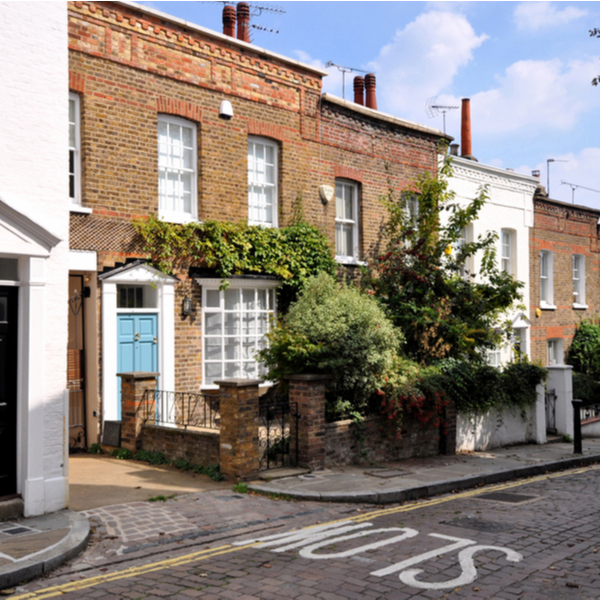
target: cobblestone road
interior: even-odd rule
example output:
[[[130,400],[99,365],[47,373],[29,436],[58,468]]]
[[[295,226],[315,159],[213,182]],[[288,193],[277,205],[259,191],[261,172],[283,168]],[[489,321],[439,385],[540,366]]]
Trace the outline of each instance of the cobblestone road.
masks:
[[[376,598],[400,600],[413,598],[560,599],[600,599],[600,468],[593,467],[392,507],[360,507],[352,505],[278,501],[226,491],[196,494],[161,504],[137,503],[88,511],[96,527],[91,546],[82,556],[49,577],[18,589],[13,598],[118,599],[265,599],[330,600]]]

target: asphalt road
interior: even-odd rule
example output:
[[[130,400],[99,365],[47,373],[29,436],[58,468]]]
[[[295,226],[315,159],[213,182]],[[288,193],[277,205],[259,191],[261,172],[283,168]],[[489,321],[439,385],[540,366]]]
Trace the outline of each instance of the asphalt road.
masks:
[[[560,599],[600,599],[600,467],[589,467],[391,507],[371,507],[276,500],[227,491],[203,492],[148,508],[142,502],[89,512],[96,529],[89,549],[71,564],[43,579],[18,589],[11,598],[120,599],[274,599],[325,600],[379,598],[402,600],[411,598]]]

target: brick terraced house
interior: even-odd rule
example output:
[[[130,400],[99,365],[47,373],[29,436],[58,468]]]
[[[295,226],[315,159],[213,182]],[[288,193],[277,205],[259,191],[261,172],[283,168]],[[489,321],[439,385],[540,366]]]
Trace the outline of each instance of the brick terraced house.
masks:
[[[356,79],[354,103],[321,92],[324,71],[249,44],[247,5],[225,7],[223,35],[130,2],[69,2],[69,47],[71,143],[70,296],[80,301],[72,312],[69,350],[72,397],[80,408],[78,443],[86,446],[98,440],[102,421],[119,421],[119,372],[135,370],[160,372],[159,389],[189,391],[215,388],[214,381],[232,377],[255,378],[258,373],[253,351],[263,338],[270,314],[276,314],[276,282],[267,278],[233,278],[227,291],[219,290],[219,278],[195,278],[185,271],[169,277],[147,264],[132,222],[134,218],[152,215],[177,223],[210,219],[276,227],[289,223],[294,202],[301,194],[305,217],[327,235],[343,269],[351,269],[368,255],[376,245],[385,213],[379,199],[388,190],[388,175],[397,189],[405,189],[418,174],[437,171],[439,141],[450,139],[441,132],[377,111],[374,75]],[[243,319],[260,324],[243,334],[236,324]],[[184,300],[191,309],[191,315],[181,314]]]
[[[531,331],[531,358],[547,366],[563,364],[577,326],[584,319],[597,318],[600,305],[600,258],[598,222],[600,218],[600,210],[553,200],[547,197],[544,187],[539,186],[534,199],[534,225],[530,231]]]

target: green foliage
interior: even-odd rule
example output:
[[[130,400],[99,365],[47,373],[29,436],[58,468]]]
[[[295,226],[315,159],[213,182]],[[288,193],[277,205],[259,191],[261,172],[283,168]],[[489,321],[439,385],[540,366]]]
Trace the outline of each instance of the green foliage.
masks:
[[[285,228],[268,228],[238,223],[207,221],[200,223],[178,224],[168,223],[153,216],[135,221],[134,226],[144,241],[144,251],[148,253],[151,261],[161,270],[169,273],[194,266],[214,269],[224,281],[234,275],[249,273],[273,275],[282,280],[283,284],[280,293],[283,305],[288,305],[307,278],[321,271],[334,274],[337,269],[327,238],[316,228],[304,221],[301,211],[297,211],[294,220]]]
[[[600,325],[598,321],[589,320],[581,323],[576,332],[569,350],[566,362],[574,367],[574,371],[588,375],[596,380],[600,380]]]
[[[112,450],[111,455],[112,456],[118,459],[123,460],[133,459],[133,454],[130,450],[123,448],[116,448]]]
[[[233,486],[232,490],[237,493],[247,493],[248,491],[248,484],[246,483],[238,482]]]
[[[192,467],[193,472],[197,474],[201,474],[206,475],[215,481],[222,481],[224,478],[220,470],[220,465],[216,464],[206,466],[196,465]]]
[[[443,387],[449,399],[453,401],[458,412],[465,414],[483,414],[492,409],[504,410],[502,409],[521,410],[535,403],[537,397],[536,386],[545,380],[547,372],[544,368],[524,360],[506,365],[502,371],[488,365],[469,363],[452,359],[445,359],[436,365],[443,377]]]
[[[498,269],[495,255],[496,235],[490,232],[467,244],[461,241],[465,227],[475,220],[487,197],[485,189],[464,209],[454,202],[454,193],[448,190],[448,179],[451,175],[450,164],[446,163],[436,178],[426,174],[415,182],[413,191],[418,194],[419,216],[410,215],[407,194],[398,195],[391,187],[383,201],[388,211],[384,251],[371,262],[364,272],[363,283],[382,302],[395,324],[406,336],[405,350],[408,356],[423,364],[429,364],[439,359],[450,357],[484,362],[486,351],[498,345],[510,329],[508,321],[502,324],[503,315],[519,298],[522,284]],[[465,273],[466,260],[478,253],[481,255],[481,268],[476,282],[474,273]],[[446,220],[441,218],[444,212],[448,213]]]
[[[174,493],[173,495],[166,496],[162,495],[158,495],[154,497],[148,498],[149,503],[150,502],[166,502],[166,501],[175,497]]]
[[[590,375],[574,371],[572,372],[573,392],[573,398],[582,400],[584,405],[590,405],[600,402],[600,383],[597,381]]]
[[[359,412],[364,411],[369,399],[378,388],[381,375],[390,369],[401,340],[401,333],[393,327],[378,304],[373,298],[354,287],[338,283],[331,275],[321,273],[307,281],[298,298],[280,324],[269,335],[269,346],[258,354],[269,370],[268,378],[282,381],[289,375],[305,373],[321,373],[327,375],[328,403],[330,409],[342,400],[346,402],[345,406]]]
[[[89,447],[88,452],[88,453],[93,454],[104,454],[104,451],[99,443],[94,443]]]
[[[144,461],[154,465],[159,465],[168,464],[169,462],[166,458],[163,453],[159,452],[154,452],[143,450],[139,450],[133,457],[135,460]]]

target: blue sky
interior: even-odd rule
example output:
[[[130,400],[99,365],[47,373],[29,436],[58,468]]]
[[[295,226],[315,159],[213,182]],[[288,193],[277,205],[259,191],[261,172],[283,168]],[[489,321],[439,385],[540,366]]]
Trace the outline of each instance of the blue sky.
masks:
[[[580,186],[574,191],[575,203],[600,208],[600,194],[582,188],[600,189],[600,87],[591,87],[591,79],[600,73],[600,39],[589,37],[589,30],[600,25],[600,2],[349,2],[345,1],[277,2],[262,1],[253,4],[284,9],[284,14],[265,11],[251,20],[258,25],[280,31],[276,34],[252,30],[254,44],[322,68],[327,61],[376,73],[378,108],[384,112],[442,129],[442,116],[428,117],[425,107],[428,100],[435,97],[438,104],[458,105],[463,97],[471,97],[473,154],[480,162],[528,174],[539,168],[543,185],[547,183],[547,159],[556,159],[550,166],[550,191],[553,198],[571,203],[573,190],[564,181]],[[144,2],[140,3],[216,31],[222,31],[222,3],[216,2]],[[324,80],[324,90],[342,97],[342,76],[333,66]],[[446,131],[460,142],[460,109],[446,113]],[[346,98],[352,98],[352,74],[346,76]]]

